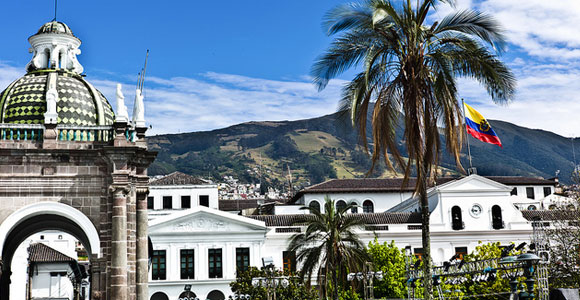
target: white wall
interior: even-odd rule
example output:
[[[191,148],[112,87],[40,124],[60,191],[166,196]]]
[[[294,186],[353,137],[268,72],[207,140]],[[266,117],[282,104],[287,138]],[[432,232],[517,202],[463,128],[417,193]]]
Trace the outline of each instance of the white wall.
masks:
[[[303,196],[303,200],[306,206],[310,205],[310,202],[315,201],[319,201],[322,213],[324,210],[325,196],[329,196],[335,203],[341,200],[345,201],[348,204],[353,202],[360,206],[357,211],[362,214],[362,205],[365,200],[370,200],[374,206],[374,212],[384,212],[396,205],[408,199],[412,196],[412,192],[407,192],[399,193],[401,192],[365,193],[359,192],[357,193],[339,193],[317,194],[306,194]]]
[[[50,272],[63,272],[67,273],[72,271],[67,263],[43,263],[41,264],[36,264],[35,268],[34,268],[31,280],[31,294],[32,298],[65,298],[72,299],[74,295],[73,290],[73,285],[67,276],[51,276]]]
[[[199,196],[204,195],[209,196],[209,207],[211,208],[218,209],[218,194],[217,185],[211,184],[206,185],[183,185],[161,186],[150,186],[150,190],[149,197],[154,197],[154,209],[157,210],[163,209],[163,196],[172,196],[172,209],[181,209],[181,196],[191,196],[191,208],[199,206]]]

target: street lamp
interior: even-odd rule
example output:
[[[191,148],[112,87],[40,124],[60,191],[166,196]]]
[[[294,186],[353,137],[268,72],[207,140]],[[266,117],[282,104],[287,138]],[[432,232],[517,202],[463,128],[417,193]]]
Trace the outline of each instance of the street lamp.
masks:
[[[526,277],[525,284],[526,282],[527,291],[523,291],[519,294],[521,299],[533,299],[534,297],[533,291],[534,287],[534,283],[535,281],[533,277],[534,275],[536,264],[540,261],[540,257],[533,253],[526,253],[520,254],[517,258],[517,262],[524,262],[524,276]]]
[[[252,286],[256,287],[263,287],[267,289],[267,294],[268,300],[276,300],[276,288],[281,287],[285,289],[289,287],[290,283],[289,277],[285,276],[280,276],[276,277],[270,276],[268,277],[258,277],[252,278]],[[248,299],[250,298],[245,298]]]
[[[365,266],[367,270],[366,272],[350,273],[346,276],[348,281],[352,281],[356,279],[363,282],[364,290],[364,299],[367,300],[374,299],[374,284],[373,279],[379,280],[379,281],[383,279],[383,272],[379,271],[375,272],[371,270],[370,262],[366,262]]]

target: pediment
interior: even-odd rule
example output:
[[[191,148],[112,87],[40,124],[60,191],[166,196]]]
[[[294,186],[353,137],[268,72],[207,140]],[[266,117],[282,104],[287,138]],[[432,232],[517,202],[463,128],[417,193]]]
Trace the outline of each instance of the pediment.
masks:
[[[266,231],[265,223],[260,221],[212,209],[204,208],[197,208],[183,211],[179,211],[167,216],[151,221],[149,225],[149,230],[150,234],[157,234],[161,233],[168,234],[186,233],[223,232],[245,232]]]
[[[511,188],[505,185],[484,177],[477,175],[471,175],[461,179],[447,183],[438,187],[437,190],[441,192],[487,192],[507,192],[511,191]]]

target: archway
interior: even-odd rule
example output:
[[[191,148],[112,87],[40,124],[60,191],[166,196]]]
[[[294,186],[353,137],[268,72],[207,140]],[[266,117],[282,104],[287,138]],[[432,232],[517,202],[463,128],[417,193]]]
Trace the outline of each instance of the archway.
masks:
[[[221,291],[217,290],[213,290],[208,294],[206,298],[209,300],[225,300],[225,296]]]
[[[2,264],[0,276],[0,299],[4,300],[8,300],[10,296],[10,289],[12,261],[14,254],[20,244],[33,234],[46,230],[56,230],[68,233],[73,236],[81,242],[87,251],[89,261],[100,256],[100,240],[97,232],[90,220],[84,214],[70,206],[54,202],[40,202],[22,208],[11,214],[0,226],[0,251],[2,260]]]
[[[165,293],[161,292],[156,292],[151,296],[150,300],[169,300],[169,298]]]

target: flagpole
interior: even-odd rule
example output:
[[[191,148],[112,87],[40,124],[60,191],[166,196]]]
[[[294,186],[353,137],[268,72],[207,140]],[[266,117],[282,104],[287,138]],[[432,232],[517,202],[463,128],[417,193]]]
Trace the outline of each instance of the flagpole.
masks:
[[[473,172],[472,159],[470,149],[469,136],[466,132],[466,138],[468,149],[469,166],[470,166],[468,170],[468,175],[469,175]],[[464,119],[464,123],[466,119],[465,110],[465,105],[463,97],[462,100],[462,107]]]

